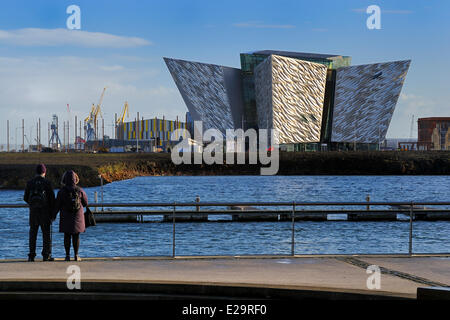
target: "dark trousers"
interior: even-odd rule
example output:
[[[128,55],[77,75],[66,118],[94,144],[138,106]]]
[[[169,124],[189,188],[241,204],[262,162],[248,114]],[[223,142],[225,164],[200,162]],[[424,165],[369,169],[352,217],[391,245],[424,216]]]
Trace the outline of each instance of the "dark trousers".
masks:
[[[71,239],[74,251],[74,255],[77,256],[78,256],[78,252],[80,243],[80,234],[78,233],[73,234],[69,233],[64,233],[64,244],[66,255],[66,256],[70,256],[70,251]]]
[[[41,224],[34,224],[30,225],[29,236],[29,257],[36,257],[36,243],[39,226],[41,228],[43,241],[42,257],[51,257],[51,223],[43,223]]]

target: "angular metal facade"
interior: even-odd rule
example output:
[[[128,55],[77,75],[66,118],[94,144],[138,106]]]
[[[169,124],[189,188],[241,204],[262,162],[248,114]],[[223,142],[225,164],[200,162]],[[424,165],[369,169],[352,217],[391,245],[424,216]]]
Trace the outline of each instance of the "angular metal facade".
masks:
[[[273,93],[272,64],[272,60],[271,56],[269,56],[255,68],[254,72],[255,76],[254,75],[255,91],[256,111],[258,123],[257,124],[260,129],[268,129],[273,128]]]
[[[345,67],[337,69],[332,123],[331,142],[377,143],[384,140],[404,81],[410,64],[410,60],[405,61],[400,61]]]
[[[241,81],[240,70],[222,66],[188,61],[164,58],[167,66],[172,76],[193,119],[203,121],[203,129],[206,130],[212,128],[219,129],[223,134],[228,129],[232,129],[241,126],[243,109],[242,104]]]
[[[327,71],[327,67],[321,64],[313,63],[297,59],[271,55],[255,68],[255,88],[259,129],[273,128],[278,130],[278,144],[316,142],[320,141],[322,117]]]
[[[278,144],[329,143],[364,143],[375,144],[384,140],[401,90],[410,64],[410,60],[355,66],[349,66],[351,57],[343,56],[282,52],[278,55],[276,51],[267,50],[241,55],[242,70],[223,66],[165,58],[165,62],[181,94],[193,120],[202,120],[204,130],[215,128],[225,134],[227,129],[245,128],[278,129]]]

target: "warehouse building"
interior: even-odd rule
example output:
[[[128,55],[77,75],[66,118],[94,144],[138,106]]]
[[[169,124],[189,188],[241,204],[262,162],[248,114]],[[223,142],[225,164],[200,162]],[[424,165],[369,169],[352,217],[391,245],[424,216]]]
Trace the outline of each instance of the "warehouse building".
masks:
[[[179,121],[177,116],[177,120],[168,120],[164,117],[161,119],[156,117],[152,119],[142,119],[138,121],[136,120],[119,124],[116,129],[116,140],[120,142],[123,146],[128,144],[132,145],[137,142],[149,151],[156,151],[155,149],[166,151],[176,141],[171,141],[171,134],[177,129],[185,129],[190,130],[190,125],[185,122]],[[184,136],[180,136],[176,135],[177,140]],[[189,120],[189,114],[186,115],[186,120]]]
[[[428,118],[418,118],[418,150],[450,150],[450,117],[432,117]]]

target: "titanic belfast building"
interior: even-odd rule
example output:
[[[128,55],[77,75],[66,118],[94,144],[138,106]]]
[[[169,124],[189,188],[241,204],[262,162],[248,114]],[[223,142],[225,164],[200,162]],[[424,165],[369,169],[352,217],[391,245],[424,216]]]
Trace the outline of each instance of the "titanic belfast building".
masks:
[[[167,58],[163,58],[177,86],[193,120],[202,120],[204,130],[215,128],[224,133],[226,129],[278,129],[277,142],[289,150],[374,150],[384,140],[398,99],[410,64],[410,60],[386,62],[352,66],[350,56],[264,50],[240,54],[241,69],[217,65]]]

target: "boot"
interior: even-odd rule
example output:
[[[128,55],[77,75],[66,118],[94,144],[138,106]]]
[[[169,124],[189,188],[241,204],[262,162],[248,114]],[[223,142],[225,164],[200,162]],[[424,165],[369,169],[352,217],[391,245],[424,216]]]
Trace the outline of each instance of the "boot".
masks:
[[[50,256],[44,256],[43,259],[43,261],[54,261],[54,258]]]
[[[34,259],[35,255],[29,254],[28,257],[28,262],[34,262]]]

